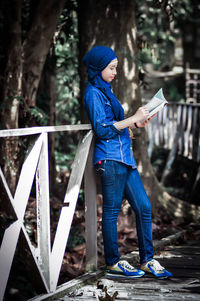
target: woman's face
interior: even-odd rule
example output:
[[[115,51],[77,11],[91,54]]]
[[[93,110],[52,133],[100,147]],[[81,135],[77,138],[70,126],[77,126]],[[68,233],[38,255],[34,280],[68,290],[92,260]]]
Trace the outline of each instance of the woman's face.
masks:
[[[115,77],[117,73],[117,68],[118,62],[117,58],[113,60],[112,60],[101,73],[102,75],[103,80],[110,83]]]

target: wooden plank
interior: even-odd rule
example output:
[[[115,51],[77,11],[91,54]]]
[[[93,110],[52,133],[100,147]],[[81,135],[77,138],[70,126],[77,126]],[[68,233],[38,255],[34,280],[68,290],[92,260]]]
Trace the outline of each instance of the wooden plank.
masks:
[[[105,297],[104,288],[107,287],[108,296],[113,296],[114,292],[118,292],[116,300],[189,300],[199,300],[199,296],[200,290],[199,286],[200,282],[199,279],[200,271],[198,267],[191,266],[191,264],[195,259],[193,256],[193,248],[191,247],[189,252],[188,259],[183,256],[180,256],[184,250],[189,248],[187,247],[176,248],[176,246],[172,248],[172,254],[168,251],[163,252],[160,257],[156,256],[160,263],[170,269],[170,271],[174,272],[174,278],[167,280],[157,280],[153,275],[147,274],[143,277],[138,279],[123,279],[119,277],[114,280],[107,277],[102,277],[97,283],[93,282],[93,285],[87,285],[72,292],[65,295],[62,300],[95,300],[98,296]],[[189,259],[192,262],[189,264],[185,265]],[[180,299],[180,293],[182,297]],[[191,268],[191,270],[187,270]],[[62,299],[55,299],[60,300]]]
[[[177,117],[176,118],[177,114],[177,106],[175,104],[171,104],[173,105],[168,106],[170,113],[170,118],[169,116],[170,122],[170,123],[168,135],[169,145],[169,149],[171,149],[173,145],[173,142],[176,131],[177,121],[176,123]]]
[[[179,150],[181,155],[184,155],[185,147],[185,136],[184,134],[186,129],[187,115],[187,108],[188,107],[184,106],[182,112],[182,124],[181,122],[182,128],[181,126],[182,131],[180,131],[181,135],[180,139],[181,141],[181,149]]]
[[[115,292],[117,292],[117,296],[116,300],[181,300],[199,300],[199,292],[198,288],[199,284],[199,280],[194,278],[180,279],[176,278],[171,280],[163,280],[161,281],[150,275],[144,275],[146,276],[138,279],[126,279],[118,278],[113,280],[103,277],[97,282],[81,287],[66,293],[66,295],[59,298],[55,298],[55,300],[77,300],[75,301],[82,300],[96,300],[100,297],[105,298],[105,290],[106,290],[111,299]],[[180,299],[180,295],[182,296]]]
[[[64,203],[65,206],[61,209],[60,217],[59,219],[51,254],[50,267],[51,279],[50,281],[51,289],[53,292],[56,288],[62,262],[67,242],[76,205],[85,167],[88,154],[93,135],[91,131],[86,134],[78,148],[72,167],[72,171],[70,177],[67,189],[65,196]]]
[[[187,124],[186,129],[184,135],[185,144],[184,151],[184,156],[190,158],[191,160],[191,150],[190,152],[191,148],[190,145],[191,137],[192,121],[192,107],[188,107],[187,114]]]
[[[29,299],[29,301],[34,301],[51,300],[55,300],[55,298],[63,297],[67,292],[71,292],[74,289],[76,289],[83,286],[85,283],[95,281],[101,277],[104,276],[104,271],[99,269],[97,271],[89,273],[85,273],[84,275],[80,276],[75,279],[68,281],[68,282],[57,287],[56,291],[47,294],[43,294]]]
[[[9,137],[18,136],[31,135],[43,133],[63,131],[74,131],[87,130],[91,130],[91,125],[89,124],[82,124],[78,125],[67,125],[53,126],[39,127],[21,128],[16,129],[0,130],[0,137]]]
[[[159,111],[157,115],[158,115],[159,127],[159,145],[162,146],[163,146],[163,139],[164,141],[163,136],[163,115],[162,113],[164,112],[160,111]]]
[[[193,160],[197,160],[197,156],[198,152],[197,147],[199,140],[198,142],[199,134],[198,117],[198,112],[199,114],[200,110],[199,111],[197,107],[195,109],[194,107],[193,117],[192,134],[193,139],[192,140],[192,158]],[[200,121],[200,118],[199,119]]]
[[[109,295],[112,296],[115,291],[119,291],[116,300],[165,300],[199,300],[199,286],[200,282],[199,277],[200,273],[199,264],[200,259],[199,254],[200,250],[199,246],[174,246],[168,247],[158,255],[154,257],[163,265],[175,274],[172,279],[162,280],[157,280],[152,274],[146,274],[145,277],[134,279],[128,279],[116,278],[114,280],[104,276],[103,269],[95,271],[97,273],[88,274],[79,277],[61,286],[59,290],[57,289],[55,293],[38,296],[28,301],[51,300],[63,301],[66,300],[83,300],[87,301],[92,300],[97,300],[99,296],[105,296],[105,292],[101,290],[107,286]],[[170,245],[170,242],[175,242],[169,237],[165,239]],[[96,275],[96,279],[91,277],[88,275]],[[193,262],[197,263],[196,267],[193,263]],[[178,299],[179,295],[183,296]],[[180,233],[181,236],[184,233]],[[131,262],[130,257],[129,260]]]
[[[50,290],[50,250],[51,246],[50,227],[50,206],[49,189],[49,185],[48,152],[48,141],[47,132],[42,134],[43,139],[43,143],[42,145],[41,152],[37,168],[36,175],[36,192],[37,214],[37,232],[38,254],[38,261],[39,263],[47,284]]]
[[[165,143],[165,147],[168,149],[170,149],[170,144],[171,128],[171,115],[172,107],[168,106],[165,107],[167,108],[165,108],[167,112],[166,115],[167,113],[167,125],[166,132]]]
[[[174,142],[172,148],[169,153],[164,169],[162,175],[161,180],[161,182],[164,186],[167,182],[169,174],[170,175],[172,168],[173,164],[175,160],[178,148],[178,144],[180,137],[180,128],[178,128],[176,134],[174,138]]]
[[[146,128],[148,136],[148,154],[150,158],[151,158],[153,150],[155,145],[157,145],[157,132],[158,134],[157,123],[158,123],[157,116],[156,116],[151,120],[152,121],[148,123]]]
[[[184,108],[180,105],[178,105],[177,108],[177,128],[179,128],[180,133],[181,137],[179,137],[178,146],[178,150],[180,154],[182,154],[183,148],[182,133],[182,108]]]
[[[167,136],[169,124],[167,105],[163,110],[162,112],[163,116],[163,122],[162,120],[163,126],[163,145],[166,149],[168,142],[167,144],[168,140],[168,134]]]
[[[156,121],[154,129],[156,131],[154,132],[155,138],[155,144],[158,145],[159,145],[159,119],[157,114],[156,117]]]
[[[92,145],[91,143],[90,151],[89,153],[85,171],[84,184],[85,184],[84,188],[85,196],[85,224],[86,228],[85,232],[86,242],[86,269],[89,273],[90,272],[94,270],[97,269],[97,212],[96,195],[97,195],[96,188],[96,183],[95,170],[93,164],[94,143],[94,139]]]

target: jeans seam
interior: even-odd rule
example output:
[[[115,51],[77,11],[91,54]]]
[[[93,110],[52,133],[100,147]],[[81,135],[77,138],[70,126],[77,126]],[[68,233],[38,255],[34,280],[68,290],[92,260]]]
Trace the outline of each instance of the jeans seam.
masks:
[[[145,240],[144,233],[142,225],[142,217],[140,212],[139,207],[137,203],[135,195],[132,189],[132,187],[128,182],[127,184],[134,197],[135,204],[139,213],[138,216],[141,228],[143,243],[145,251],[145,260],[147,257],[147,253]]]

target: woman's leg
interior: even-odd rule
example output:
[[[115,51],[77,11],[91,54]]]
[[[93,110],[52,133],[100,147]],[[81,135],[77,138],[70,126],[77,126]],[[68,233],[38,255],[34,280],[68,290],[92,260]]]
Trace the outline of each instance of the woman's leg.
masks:
[[[117,221],[118,217],[121,207],[124,190],[125,185],[127,177],[127,167],[119,162],[108,160],[103,162],[100,167],[103,201],[102,227],[103,240],[104,242],[104,251],[106,263],[109,266],[113,265],[120,260],[120,255],[118,251],[117,230]]]
[[[149,199],[144,188],[137,169],[130,169],[129,171],[127,180],[125,188],[125,194],[131,206],[135,212],[136,216],[136,225],[139,245],[140,261],[141,264],[153,258],[152,228],[151,205]]]

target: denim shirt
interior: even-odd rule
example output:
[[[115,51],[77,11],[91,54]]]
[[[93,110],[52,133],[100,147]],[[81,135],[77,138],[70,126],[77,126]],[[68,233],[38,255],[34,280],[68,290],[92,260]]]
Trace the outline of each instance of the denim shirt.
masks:
[[[110,102],[107,98],[99,89],[88,83],[85,91],[83,100],[86,111],[92,125],[96,137],[95,141],[94,158],[94,165],[98,162],[102,160],[113,160],[121,162],[132,167],[133,168],[137,168],[136,163],[133,155],[131,139],[130,140],[128,128],[122,130],[118,130],[114,125],[116,121],[114,115]]]

